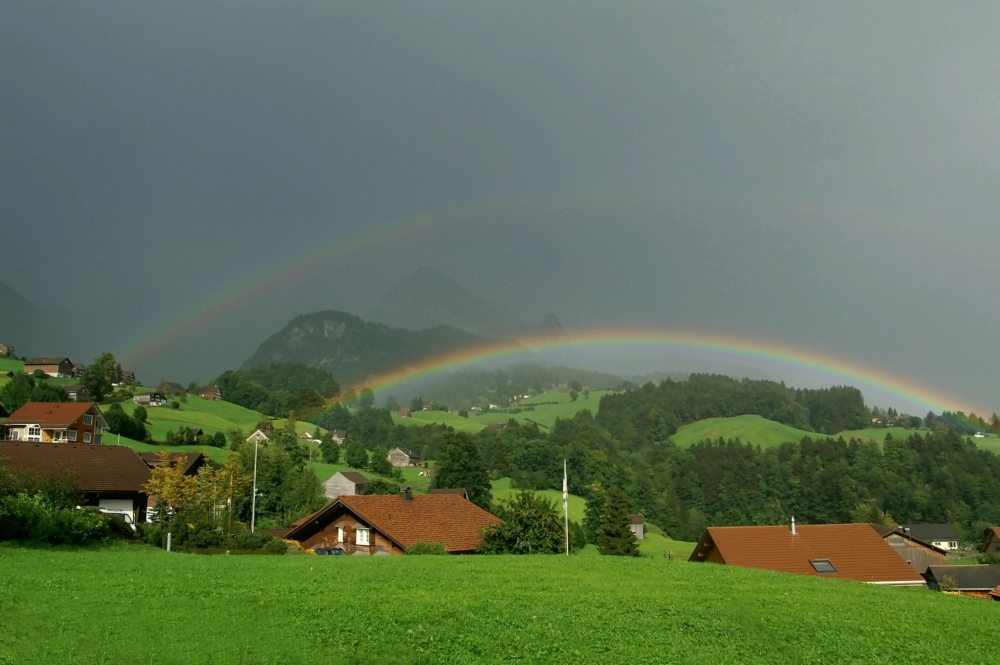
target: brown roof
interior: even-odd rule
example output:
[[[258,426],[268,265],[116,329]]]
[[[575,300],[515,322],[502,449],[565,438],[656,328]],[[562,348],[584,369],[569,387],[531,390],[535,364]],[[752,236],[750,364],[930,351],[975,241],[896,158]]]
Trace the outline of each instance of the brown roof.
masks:
[[[999,585],[991,591],[988,595],[996,600],[1000,600],[1000,585]]]
[[[69,358],[65,357],[36,357],[34,358],[29,358],[25,361],[25,365],[57,365],[65,361],[69,361]]]
[[[641,514],[630,514],[630,518],[631,524],[644,524],[644,516]]]
[[[418,542],[443,542],[449,552],[474,552],[481,542],[480,529],[502,521],[498,518],[456,494],[414,495],[411,502],[395,495],[360,495],[339,497],[319,511],[296,522],[286,537],[297,541],[309,536],[317,525],[321,527],[334,517],[338,507],[343,506],[404,549]]]
[[[880,535],[867,524],[834,524],[830,525],[799,525],[794,536],[788,526],[711,527],[706,530],[689,560],[704,561],[715,549],[726,564],[798,574],[838,578],[873,583],[901,583],[920,584],[925,581],[893,549]],[[828,559],[837,572],[820,575],[809,561],[816,559]]]
[[[984,539],[984,544],[980,551],[985,551],[987,546],[991,540],[996,540],[1000,543],[1000,527],[992,527],[986,531]]]
[[[369,479],[359,472],[354,472],[349,471],[345,472],[339,472],[343,477],[347,479],[356,484],[367,484],[369,481]]]
[[[196,470],[195,466],[200,466],[204,461],[204,455],[200,452],[173,452],[168,454],[170,463],[179,463],[181,470],[186,474]],[[159,452],[143,452],[138,455],[150,470],[160,466],[160,456],[163,454]]]
[[[467,491],[463,488],[441,488],[437,489],[430,489],[427,494],[450,494],[457,495],[461,496],[466,499],[468,498]]]
[[[89,402],[30,402],[15,411],[5,423],[6,425],[25,424],[32,424],[36,423],[43,426],[64,427],[74,423],[92,408],[99,410],[97,406]]]
[[[68,473],[78,477],[80,491],[87,492],[142,492],[150,477],[149,468],[132,449],[124,446],[109,446],[88,444],[72,445],[45,443],[0,441],[0,463],[15,473],[35,474],[44,476]]]

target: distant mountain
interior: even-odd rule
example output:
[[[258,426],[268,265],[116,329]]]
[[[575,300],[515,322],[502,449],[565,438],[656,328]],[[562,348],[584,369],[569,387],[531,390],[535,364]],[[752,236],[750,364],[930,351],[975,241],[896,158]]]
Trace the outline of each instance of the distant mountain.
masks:
[[[368,312],[368,319],[411,330],[420,330],[436,326],[452,326],[481,337],[494,338],[515,338],[543,334],[564,335],[561,325],[553,314],[549,314],[541,324],[533,327],[495,303],[470,293],[454,280],[428,267],[421,267],[412,276],[401,281],[389,290]]]
[[[17,355],[42,356],[69,356],[76,362],[84,362],[71,357],[80,347],[70,341],[70,336],[62,333],[63,326],[52,316],[42,310],[8,285],[0,282],[0,343],[14,346]]]
[[[398,370],[421,360],[481,343],[483,338],[451,326],[437,326],[414,331],[367,321],[347,313],[335,311],[325,311],[297,316],[281,331],[270,336],[243,365],[244,369],[276,362],[301,362],[326,369],[344,387],[363,382],[370,377]]]

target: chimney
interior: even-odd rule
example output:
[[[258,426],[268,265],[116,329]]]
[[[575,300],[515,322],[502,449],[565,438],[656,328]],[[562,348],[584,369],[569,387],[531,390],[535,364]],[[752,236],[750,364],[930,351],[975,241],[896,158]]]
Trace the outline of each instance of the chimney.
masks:
[[[406,502],[412,502],[413,496],[412,491],[410,487],[405,487],[400,490],[400,497]]]
[[[792,535],[796,535],[796,531],[795,520],[794,515],[791,519],[791,533]]]

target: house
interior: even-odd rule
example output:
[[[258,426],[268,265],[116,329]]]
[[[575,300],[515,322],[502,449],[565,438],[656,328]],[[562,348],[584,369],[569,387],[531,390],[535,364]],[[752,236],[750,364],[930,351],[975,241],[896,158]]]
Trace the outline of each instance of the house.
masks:
[[[251,435],[247,437],[246,441],[253,443],[260,443],[268,441],[269,437],[260,429],[256,429]]]
[[[82,378],[86,371],[86,365],[82,363],[72,363],[72,378]]]
[[[197,452],[183,452],[177,453],[173,452],[169,454],[169,463],[179,465],[185,475],[195,476],[200,469],[207,464],[207,458],[203,453]],[[157,468],[161,465],[161,457],[163,453],[157,452],[144,452],[138,453],[140,458],[150,470]]]
[[[5,421],[0,429],[0,440],[23,441],[54,443],[69,443],[102,444],[102,432],[108,425],[97,405],[89,402],[29,402],[18,409]]]
[[[449,554],[474,553],[481,543],[480,529],[502,521],[474,504],[455,494],[429,494],[416,496],[407,488],[398,494],[380,495],[341,496],[320,510],[296,522],[283,537],[301,542],[304,549],[339,549],[354,555],[398,555],[417,542],[442,543]]]
[[[986,531],[986,532],[981,552],[985,554],[1000,553],[1000,527],[994,527]]]
[[[915,538],[908,533],[897,528],[881,525],[869,524],[918,574],[923,574],[930,565],[947,565],[947,551]]]
[[[955,579],[957,595],[977,597],[986,599],[1000,583],[1000,565],[962,565],[960,566],[930,566],[924,576],[930,589],[938,592],[946,576]]]
[[[351,496],[364,494],[365,489],[369,481],[363,474],[356,472],[337,472],[323,483],[323,492],[326,497],[333,499],[342,496]]]
[[[24,371],[27,375],[39,370],[52,377],[61,378],[72,378],[74,375],[74,365],[69,358],[61,357],[38,357],[25,360]]]
[[[86,402],[90,401],[90,392],[82,385],[69,385],[63,387],[71,401],[80,402]]]
[[[215,401],[222,401],[221,390],[216,386],[205,386],[200,390],[199,395],[200,399]]]
[[[922,587],[926,582],[880,535],[867,524],[796,525],[793,520],[791,526],[710,527],[704,533],[688,561],[725,564],[797,574],[850,580],[881,585]]]
[[[639,540],[644,539],[644,516],[641,514],[630,514],[630,528],[634,536]]]
[[[330,431],[330,436],[333,440],[338,446],[342,446],[347,439],[347,429],[335,429]]]
[[[960,544],[960,536],[952,524],[946,523],[939,524],[916,524],[900,525],[900,529],[919,540],[946,551],[957,550]]]
[[[396,412],[398,417],[407,418],[412,417],[412,412],[408,409],[400,409]]]
[[[447,494],[460,496],[466,500],[468,499],[467,491],[463,488],[442,488],[438,489],[432,489],[428,491],[428,494]]]
[[[310,443],[320,443],[322,439],[317,439],[311,433],[307,432],[303,432],[298,435],[298,438]]]
[[[156,391],[147,392],[136,394],[133,398],[133,403],[147,407],[161,407],[167,404],[166,398],[163,393]]]
[[[118,383],[121,385],[134,385],[136,382],[136,378],[134,372],[122,370],[119,366],[118,372],[119,374],[119,379]]]
[[[0,357],[10,357],[14,355],[14,348],[13,346],[0,343]]]
[[[34,443],[23,441],[0,442],[0,463],[14,473],[43,477],[47,476],[70,475],[75,477],[85,505],[97,506],[106,511],[127,513],[135,524],[144,522],[147,499],[144,488],[150,477],[150,469],[132,449],[124,446],[100,446]]]
[[[157,389],[165,393],[173,395],[179,395],[186,392],[185,388],[181,385],[182,384],[164,381],[156,387]]]
[[[397,467],[415,467],[420,465],[421,459],[419,455],[412,450],[396,447],[387,454],[387,459],[392,466]]]

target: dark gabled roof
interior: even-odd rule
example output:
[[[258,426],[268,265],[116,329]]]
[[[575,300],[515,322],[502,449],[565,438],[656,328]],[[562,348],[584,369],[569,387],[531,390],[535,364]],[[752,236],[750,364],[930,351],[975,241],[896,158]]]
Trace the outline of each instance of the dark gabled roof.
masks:
[[[205,460],[204,454],[200,452],[174,452],[169,454],[169,461],[172,463],[178,463],[181,469],[184,474],[191,474],[204,464]],[[144,452],[138,454],[144,463],[151,469],[158,468],[161,464],[160,458],[163,453],[157,452]]]
[[[869,523],[870,526],[884,539],[894,535],[903,538],[920,546],[941,554],[947,554],[947,551],[914,537],[900,528],[895,528],[884,525]]]
[[[409,449],[397,446],[392,450],[398,450],[402,452],[411,458],[420,459],[420,455],[417,453]]]
[[[140,457],[130,448],[123,446],[110,446],[89,444],[73,445],[46,443],[0,441],[0,463],[14,473],[47,476],[67,473],[77,477],[80,490],[86,492],[142,492],[150,477],[150,470]]]
[[[175,393],[186,392],[186,390],[183,385],[177,383],[164,381],[156,387],[161,388],[165,387]]]
[[[909,535],[921,541],[928,543],[935,541],[960,541],[961,539],[957,531],[951,523],[941,523],[933,524],[913,524],[899,525],[901,530],[908,530]]]
[[[981,551],[985,551],[987,547],[991,541],[995,541],[1000,542],[1000,527],[993,527],[986,530],[984,534],[984,542]]]
[[[67,393],[74,392],[78,392],[82,390],[86,390],[85,386],[77,384],[78,385],[67,385],[61,386]]]
[[[370,480],[362,474],[358,472],[353,472],[349,471],[345,472],[341,471],[343,472],[338,472],[339,474],[348,480],[356,484],[367,484]]]
[[[939,586],[945,576],[953,577],[957,581],[958,590],[967,591],[990,591],[1000,585],[1000,564],[993,565],[967,565],[945,566],[929,566],[925,577]]]
[[[630,516],[631,524],[644,524],[644,516],[641,514],[631,514]]]
[[[35,358],[29,358],[25,361],[25,365],[58,365],[65,361],[69,361],[69,358],[65,357],[37,357]]]

